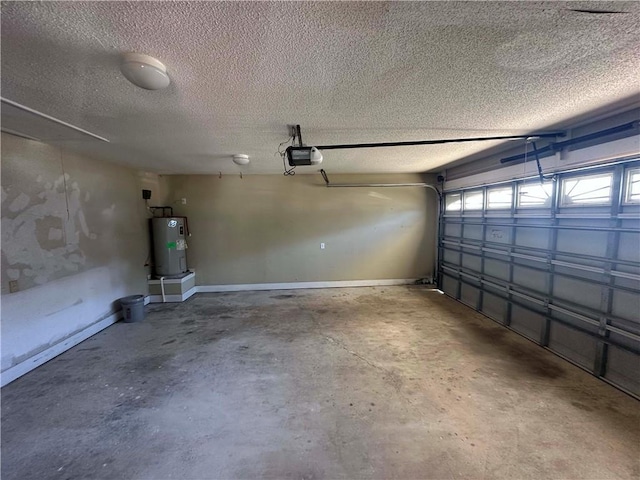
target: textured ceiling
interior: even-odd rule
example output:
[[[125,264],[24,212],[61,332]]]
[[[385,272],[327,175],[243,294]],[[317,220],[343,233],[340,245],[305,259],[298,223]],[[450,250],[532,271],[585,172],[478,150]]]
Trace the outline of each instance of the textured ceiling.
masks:
[[[278,144],[288,138],[287,124],[300,123],[305,144],[351,143],[519,134],[544,129],[620,102],[632,101],[640,92],[640,2],[125,2],[2,2],[2,96],[112,140],[107,144],[88,139],[68,145],[123,164],[161,173],[282,173],[282,161],[275,154]],[[496,145],[492,143],[468,144],[323,152],[327,172],[416,172],[430,170]],[[146,91],[133,86],[118,72],[119,56],[128,51],[150,54],[166,64],[172,83],[166,91]],[[240,168],[230,161],[233,153],[249,154],[252,164]],[[630,12],[626,14],[585,14],[569,9],[606,9]],[[306,166],[297,172],[314,172],[318,168]]]

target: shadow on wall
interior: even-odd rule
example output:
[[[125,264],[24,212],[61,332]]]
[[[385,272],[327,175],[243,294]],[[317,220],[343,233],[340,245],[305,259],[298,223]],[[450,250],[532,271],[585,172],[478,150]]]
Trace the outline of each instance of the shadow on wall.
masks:
[[[305,174],[290,178],[278,176],[248,176],[244,178],[193,175],[170,177],[169,182],[173,198],[188,198],[187,205],[178,205],[176,213],[188,216],[192,236],[189,242],[189,266],[198,270],[198,284],[288,282],[404,278],[416,278],[429,275],[433,268],[435,196],[423,189],[413,188],[361,188],[327,189],[314,177]],[[398,181],[423,181],[418,175],[402,175]],[[392,183],[394,175],[386,175],[386,182]],[[350,181],[367,181],[360,177]]]

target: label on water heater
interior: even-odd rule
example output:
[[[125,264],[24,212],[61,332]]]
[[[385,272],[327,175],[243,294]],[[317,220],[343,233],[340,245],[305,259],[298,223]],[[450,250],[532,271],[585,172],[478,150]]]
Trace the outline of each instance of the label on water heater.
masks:
[[[176,250],[185,250],[186,248],[186,241],[182,239],[180,239],[176,241]]]
[[[173,228],[174,228],[178,225],[178,221],[176,220],[170,220],[168,223],[168,227]]]

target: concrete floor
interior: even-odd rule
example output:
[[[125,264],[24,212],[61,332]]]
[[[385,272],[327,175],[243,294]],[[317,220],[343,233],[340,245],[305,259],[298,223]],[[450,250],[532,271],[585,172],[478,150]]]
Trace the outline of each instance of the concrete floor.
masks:
[[[346,478],[611,479],[640,477],[640,413],[639,402],[526,340],[439,293],[419,287],[368,288],[200,294],[181,304],[152,305],[143,323],[115,325],[2,389],[2,479],[134,478],[139,479],[273,478],[292,479]]]

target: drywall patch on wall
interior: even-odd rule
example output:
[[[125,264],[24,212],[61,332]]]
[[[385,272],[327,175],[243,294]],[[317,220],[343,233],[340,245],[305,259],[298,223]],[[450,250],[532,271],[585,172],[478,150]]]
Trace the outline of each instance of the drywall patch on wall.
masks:
[[[81,200],[83,195],[79,185],[67,172],[51,182],[45,182],[40,174],[30,182],[28,177],[22,183],[27,183],[31,192],[34,186],[37,193],[33,197],[20,190],[25,186],[16,183],[3,191],[8,207],[2,211],[2,251],[6,265],[11,266],[13,280],[20,280],[22,289],[43,284],[55,278],[85,270],[87,263],[87,257],[80,245],[81,236],[94,241],[98,236],[90,231]]]
[[[147,290],[144,262],[147,252],[147,236],[144,203],[141,198],[136,172],[128,168],[73,154],[52,146],[2,133],[2,245],[0,251],[2,262],[1,380],[3,385],[69,348],[117,320],[118,299],[131,294],[145,294]]]
[[[30,197],[24,194],[25,193],[20,193],[11,203],[8,208],[12,212],[17,212],[27,207],[30,201]]]

